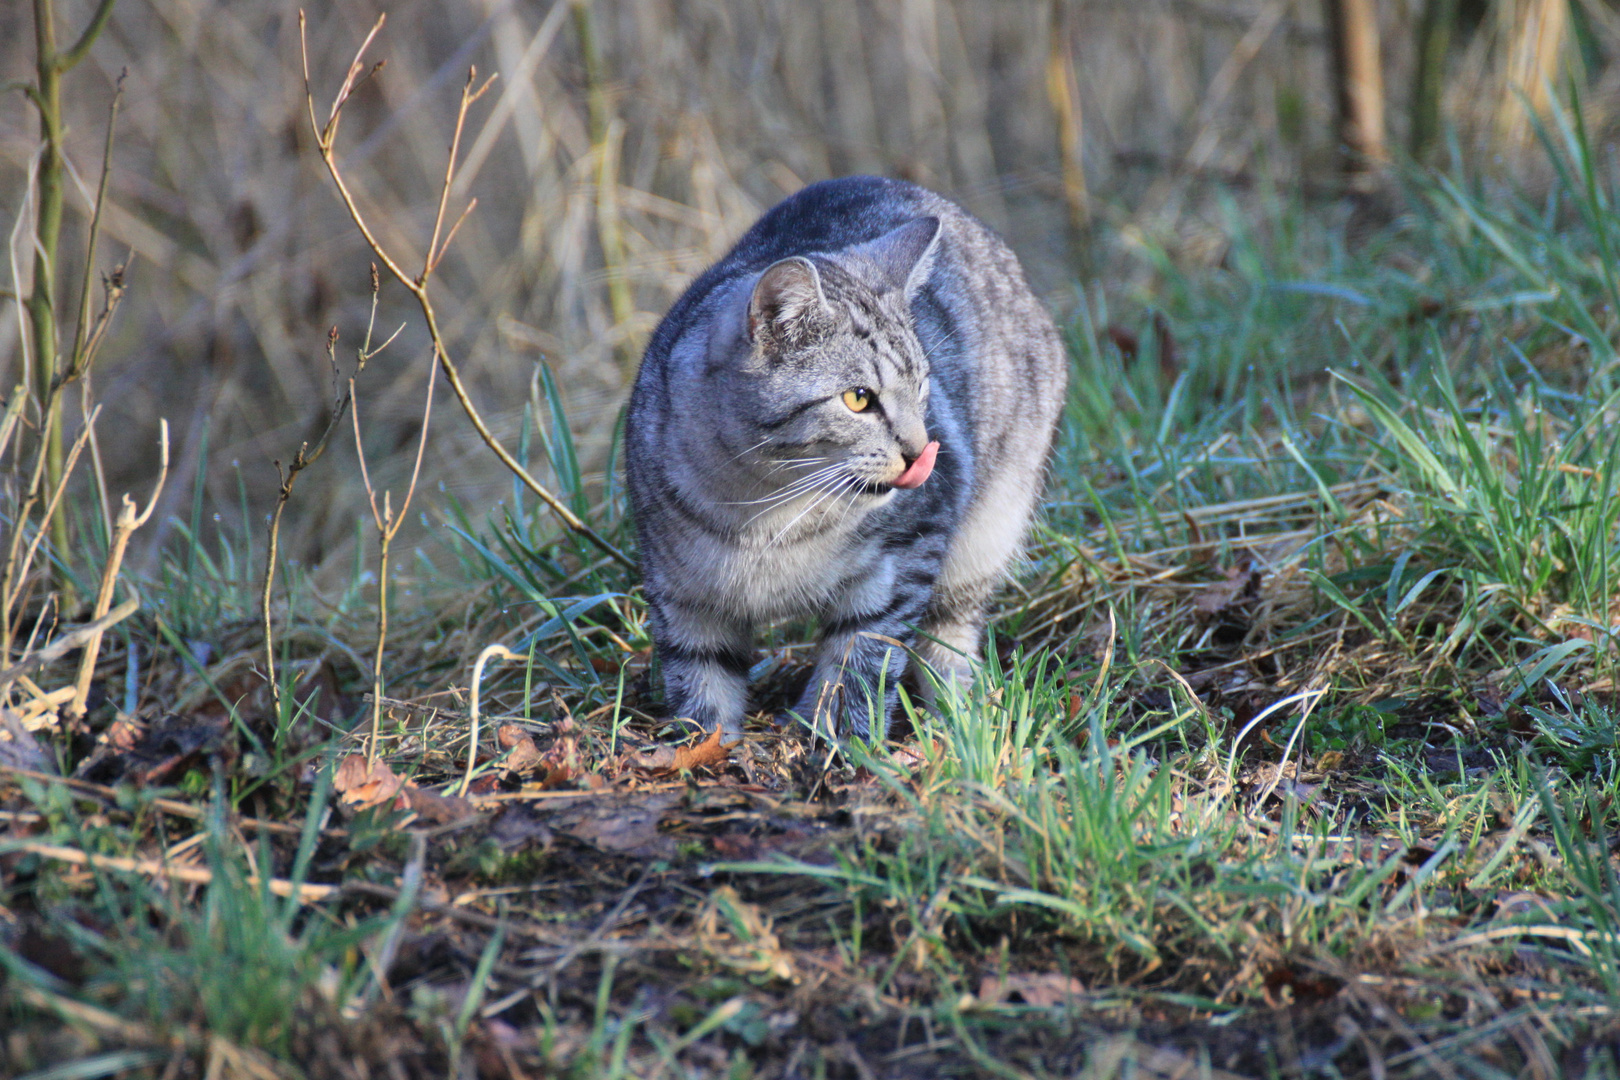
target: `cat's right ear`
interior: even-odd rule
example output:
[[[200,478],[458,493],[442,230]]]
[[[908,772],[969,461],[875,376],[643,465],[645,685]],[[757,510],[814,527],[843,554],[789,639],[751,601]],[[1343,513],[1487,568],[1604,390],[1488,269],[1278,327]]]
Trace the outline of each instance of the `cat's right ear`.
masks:
[[[755,286],[748,305],[747,326],[749,341],[763,345],[801,345],[812,339],[824,326],[830,315],[830,308],[825,299],[818,270],[811,261],[800,256],[777,261],[763,272]]]

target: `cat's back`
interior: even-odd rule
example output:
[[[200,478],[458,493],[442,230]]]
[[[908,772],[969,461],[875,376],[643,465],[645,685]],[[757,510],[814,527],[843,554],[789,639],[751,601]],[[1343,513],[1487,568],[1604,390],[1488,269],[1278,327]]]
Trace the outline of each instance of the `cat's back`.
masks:
[[[727,286],[790,256],[835,252],[873,240],[917,217],[934,216],[942,223],[933,271],[913,304],[918,334],[931,361],[959,388],[965,406],[988,422],[978,428],[978,442],[988,451],[1002,440],[1003,424],[1041,423],[1050,429],[1066,377],[1066,362],[1059,337],[1047,311],[1029,287],[1017,258],[998,234],[955,203],[914,183],[876,176],[851,176],[813,183],[771,208],[740,238],[729,253],[693,282],[661,320],[647,348],[634,390],[632,413],[652,406],[667,386],[666,366],[684,335],[705,332],[715,302]]]

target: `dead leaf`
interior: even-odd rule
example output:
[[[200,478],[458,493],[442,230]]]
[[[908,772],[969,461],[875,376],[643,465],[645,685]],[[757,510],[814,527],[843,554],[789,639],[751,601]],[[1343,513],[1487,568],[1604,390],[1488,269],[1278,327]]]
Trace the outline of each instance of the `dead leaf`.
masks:
[[[128,752],[134,749],[143,733],[142,725],[127,719],[121,718],[114,720],[105,733],[104,737],[108,745],[121,752]]]
[[[436,824],[449,824],[471,816],[477,812],[475,805],[465,798],[441,795],[420,788],[407,782],[402,792],[410,808],[427,821]]]
[[[735,745],[722,743],[722,729],[718,724],[705,740],[693,746],[684,746],[677,749],[672,767],[673,772],[692,771],[700,767],[715,767],[725,762],[729,757],[728,745]]]
[[[981,980],[978,996],[980,1002],[987,1005],[999,1004],[1016,998],[1028,1005],[1045,1008],[1053,1007],[1086,993],[1084,985],[1076,978],[1054,972],[1050,973],[1014,973],[1004,977],[988,976]]]
[[[1335,996],[1344,985],[1344,981],[1331,975],[1307,972],[1291,964],[1284,963],[1273,969],[1266,975],[1263,985],[1265,997],[1273,1006],[1285,1003],[1288,999],[1281,992],[1286,988],[1293,1003],[1304,1004],[1325,1001]]]
[[[504,851],[509,853],[532,845],[547,851],[554,842],[554,833],[547,825],[546,819],[532,808],[521,804],[508,804],[490,824],[488,836]]]
[[[341,762],[334,776],[333,787],[340,795],[341,801],[360,809],[373,807],[393,799],[393,809],[404,810],[409,808],[409,798],[402,792],[407,782],[396,774],[380,759],[368,763],[364,754],[352,753]]]
[[[666,773],[673,767],[677,748],[669,745],[658,745],[644,750],[632,750],[625,753],[621,759],[622,764],[631,768],[655,774]]]
[[[98,746],[96,752],[81,762],[75,772],[77,778],[102,783],[113,783],[126,779],[140,785],[154,785],[172,782],[216,755],[228,760],[234,756],[229,719],[222,715],[207,716],[198,711],[187,716],[171,715],[144,728],[131,724],[128,729],[110,728],[107,742]]]
[[[1140,347],[1139,338],[1133,331],[1117,323],[1110,323],[1105,329],[1102,336],[1107,340],[1114,344],[1124,358],[1130,360],[1135,359]]]
[[[571,785],[582,772],[579,763],[578,742],[576,734],[565,734],[537,757],[533,766],[534,782],[525,785],[525,790],[551,790]],[[558,728],[578,729],[571,721],[560,724]]]
[[[1201,589],[1194,605],[1199,612],[1208,615],[1220,614],[1253,595],[1258,589],[1262,576],[1259,570],[1253,568],[1252,560],[1244,560],[1243,564],[1223,569],[1224,580]]]
[[[527,730],[516,724],[506,724],[500,726],[497,732],[497,741],[502,750],[510,751],[503,766],[510,772],[520,774],[528,772],[538,764],[541,758],[541,754],[531,735]]]
[[[757,974],[766,974],[785,981],[796,981],[792,956],[782,947],[769,919],[763,914],[758,906],[744,901],[731,886],[721,886],[713,892],[696,922],[696,935],[704,951],[732,969]]]
[[[699,743],[678,747],[660,746],[644,751],[633,751],[624,755],[623,762],[633,768],[657,775],[676,774],[685,771],[693,771],[701,767],[715,767],[729,760],[729,746],[736,745],[736,740],[729,744],[722,743],[722,729],[718,726]]]
[[[908,743],[895,749],[892,755],[893,762],[909,771],[913,771],[927,765],[928,759],[921,745]],[[938,744],[936,740],[929,747],[938,755]]]

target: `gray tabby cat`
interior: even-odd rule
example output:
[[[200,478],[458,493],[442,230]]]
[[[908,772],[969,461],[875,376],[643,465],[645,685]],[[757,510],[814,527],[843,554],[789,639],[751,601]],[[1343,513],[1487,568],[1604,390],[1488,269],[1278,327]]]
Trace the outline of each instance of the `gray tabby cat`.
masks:
[[[1065,388],[1067,361],[1059,335],[1004,241],[952,202],[917,185],[870,176],[814,183],[769,211],[677,301],[659,325],[644,355],[631,400],[626,431],[626,475],[638,533],[645,589],[669,714],[740,736],[755,627],[780,618],[814,616],[822,628],[815,671],[795,711],[829,736],[883,736],[910,653],[946,679],[970,679],[990,594],[1019,550],[1038,499]]]

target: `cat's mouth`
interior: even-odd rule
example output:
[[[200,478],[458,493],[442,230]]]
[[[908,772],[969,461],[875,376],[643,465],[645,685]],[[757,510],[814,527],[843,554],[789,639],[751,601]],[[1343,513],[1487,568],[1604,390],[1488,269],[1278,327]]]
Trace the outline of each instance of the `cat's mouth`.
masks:
[[[915,459],[898,475],[888,482],[864,481],[859,489],[868,495],[886,495],[898,489],[914,489],[920,487],[929,477],[933,470],[938,451],[939,444],[937,440],[928,443],[920,455]]]

